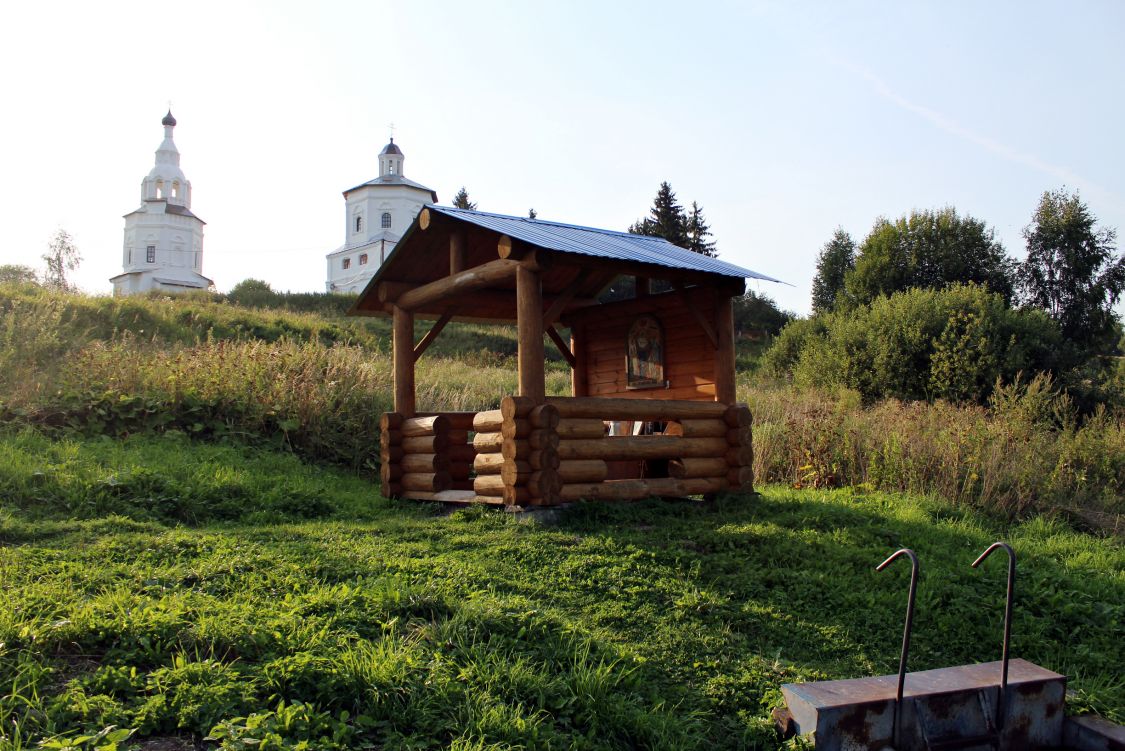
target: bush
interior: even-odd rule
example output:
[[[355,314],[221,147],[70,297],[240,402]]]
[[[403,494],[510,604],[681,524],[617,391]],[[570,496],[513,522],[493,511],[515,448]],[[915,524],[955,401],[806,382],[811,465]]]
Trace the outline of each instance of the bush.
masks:
[[[800,386],[832,389],[845,387],[857,390],[868,403],[884,398],[986,403],[997,381],[1013,382],[1019,374],[1051,371],[1061,341],[1057,326],[1040,312],[1008,309],[1002,297],[978,285],[957,285],[943,290],[915,289],[876,299],[872,304],[847,311],[838,311],[785,328],[767,359],[776,372],[790,375]]]

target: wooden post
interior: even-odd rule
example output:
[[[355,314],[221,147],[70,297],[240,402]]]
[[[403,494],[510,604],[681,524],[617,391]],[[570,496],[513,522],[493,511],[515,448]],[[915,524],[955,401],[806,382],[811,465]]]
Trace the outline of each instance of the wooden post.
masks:
[[[545,379],[544,368],[545,356],[543,342],[543,307],[540,274],[520,263],[516,273],[519,393],[538,404],[545,400]]]
[[[724,296],[719,301],[716,307],[716,324],[717,348],[715,362],[716,401],[730,405],[735,404],[736,400],[733,307],[732,297]]]
[[[450,236],[450,274],[455,274],[465,269],[466,248],[467,244],[466,237],[464,232],[456,232]]]
[[[414,317],[412,313],[394,305],[393,312],[393,371],[394,411],[408,418],[415,416],[414,355]]]
[[[577,323],[571,326],[571,349],[574,359],[574,363],[572,367],[572,397],[584,397],[588,395],[588,385],[586,341],[584,325]]]

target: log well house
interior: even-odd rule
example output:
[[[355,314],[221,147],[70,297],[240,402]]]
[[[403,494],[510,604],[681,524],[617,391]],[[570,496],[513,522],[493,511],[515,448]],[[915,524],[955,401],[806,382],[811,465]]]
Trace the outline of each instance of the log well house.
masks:
[[[382,491],[387,497],[516,505],[552,505],[573,500],[618,500],[752,491],[751,413],[736,401],[732,299],[745,291],[745,278],[775,279],[674,246],[664,239],[431,205],[424,208],[349,312],[354,315],[390,315],[393,319],[394,411],[381,416]],[[518,335],[518,393],[503,398],[498,409],[480,412],[418,412],[415,396],[414,364],[451,320],[516,324]],[[545,337],[573,369],[571,396],[549,398],[545,392]],[[636,280],[633,299],[598,302],[606,287],[626,276]],[[433,320],[427,333],[416,340],[415,321]]]

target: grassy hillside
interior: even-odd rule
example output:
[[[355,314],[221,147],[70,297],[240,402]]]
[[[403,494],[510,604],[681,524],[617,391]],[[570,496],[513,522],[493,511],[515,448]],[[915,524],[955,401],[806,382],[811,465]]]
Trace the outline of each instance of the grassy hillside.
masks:
[[[211,735],[224,748],[308,748],[611,749],[774,748],[767,716],[783,682],[894,672],[909,567],[876,573],[873,566],[897,546],[912,545],[924,562],[911,665],[915,670],[998,657],[1003,608],[1003,564],[970,569],[972,558],[997,537],[1010,540],[1021,558],[1013,653],[1070,675],[1075,705],[1125,720],[1121,622],[1125,622],[1125,552],[1117,541],[1080,534],[1042,518],[1005,527],[936,501],[874,492],[769,489],[751,501],[578,506],[545,523],[475,508],[439,516],[431,506],[384,501],[357,475],[306,465],[291,455],[188,440],[185,436],[55,439],[26,430],[0,433],[0,567],[6,601],[0,612],[0,750],[33,747],[43,738],[128,728],[157,748],[190,748],[189,739]]]
[[[90,298],[8,287],[0,290],[0,421],[103,435],[177,432],[209,440],[230,440],[289,449],[306,458],[372,473],[378,454],[378,415],[391,407],[387,323],[381,319],[347,319],[319,313],[248,309],[203,299]],[[1104,411],[1084,420],[1043,380],[999,388],[991,407],[887,401],[864,407],[855,391],[801,391],[767,380],[754,370],[754,344],[740,354],[739,395],[755,412],[755,472],[759,480],[812,488],[858,487],[930,494],[1010,518],[1050,510],[1097,529],[1125,530],[1125,415]],[[417,365],[418,405],[433,409],[491,409],[516,388],[515,345],[510,329],[451,324]],[[564,363],[553,361],[548,366],[548,393],[568,394],[569,374]]]

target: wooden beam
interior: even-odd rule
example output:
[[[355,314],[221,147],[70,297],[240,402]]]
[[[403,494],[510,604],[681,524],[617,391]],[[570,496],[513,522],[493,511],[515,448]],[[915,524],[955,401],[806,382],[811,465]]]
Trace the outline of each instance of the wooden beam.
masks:
[[[545,400],[545,386],[543,332],[543,316],[541,281],[539,273],[524,265],[516,263],[517,326],[519,395],[528,397],[538,404]],[[501,259],[490,263],[513,263],[507,260]]]
[[[400,294],[394,301],[395,305],[403,310],[412,311],[429,304],[450,300],[455,296],[478,290],[512,279],[520,266],[519,262],[505,259],[498,259],[448,276]]]
[[[736,403],[735,360],[733,306],[732,297],[721,297],[716,306],[716,315],[718,330],[715,364],[716,401],[730,405]]]
[[[455,232],[450,237],[450,275],[461,272],[465,269],[467,241],[465,232]]]
[[[575,359],[572,369],[572,397],[588,397],[588,357],[584,324],[579,324],[571,327],[571,349]]]
[[[693,304],[682,285],[678,284],[675,287],[676,293],[685,306],[691,313],[708,337],[714,347],[718,350],[719,344],[719,340],[715,330],[707,319],[697,306]]]
[[[441,316],[413,349],[413,357],[415,362],[419,359],[453,317],[455,312],[452,308]]]
[[[544,325],[549,327],[556,322],[567,306],[574,298],[579,290],[587,283],[593,273],[587,269],[583,269],[569,285],[561,291],[544,314]]]
[[[432,212],[427,208],[423,208],[419,214],[418,218],[419,226],[423,231],[427,230],[431,224],[432,218]]]
[[[566,360],[572,369],[576,366],[576,360],[574,355],[567,344],[558,332],[553,325],[547,325],[545,330],[549,337]]]
[[[408,418],[414,416],[415,410],[414,359],[414,322],[412,313],[395,305],[393,312],[392,332],[393,336],[393,377],[394,411]]]

